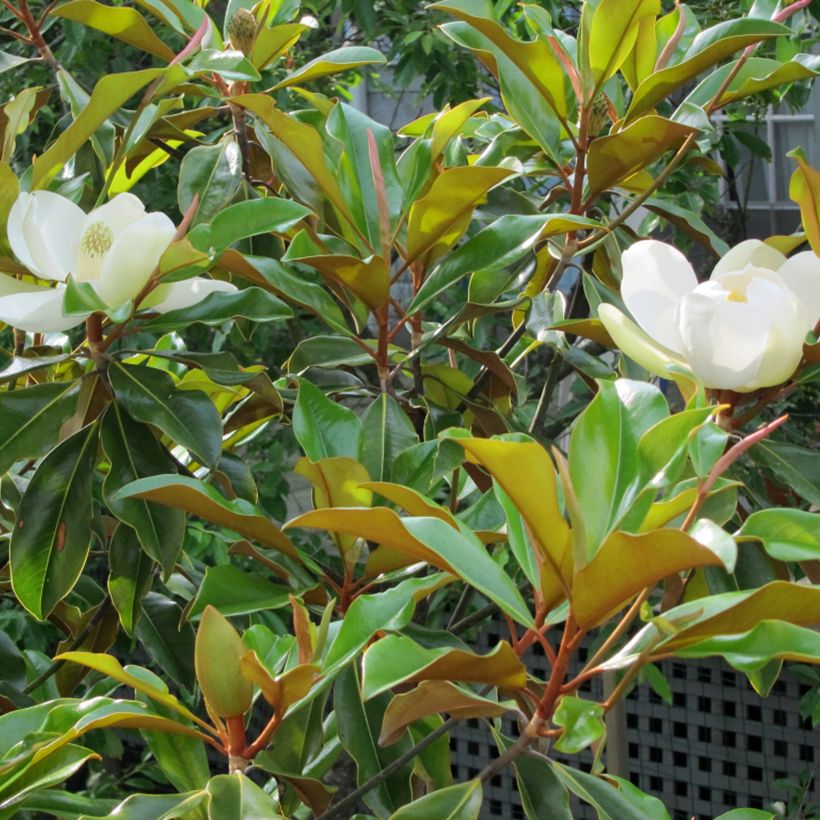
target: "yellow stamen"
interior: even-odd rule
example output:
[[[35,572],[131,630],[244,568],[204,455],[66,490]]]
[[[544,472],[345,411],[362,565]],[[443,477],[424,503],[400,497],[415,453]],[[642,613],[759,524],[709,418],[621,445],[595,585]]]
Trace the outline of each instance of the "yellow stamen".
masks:
[[[78,281],[92,281],[98,279],[101,273],[104,259],[113,244],[113,232],[110,227],[100,220],[90,224],[83,233],[79,245],[79,251],[75,276]]]

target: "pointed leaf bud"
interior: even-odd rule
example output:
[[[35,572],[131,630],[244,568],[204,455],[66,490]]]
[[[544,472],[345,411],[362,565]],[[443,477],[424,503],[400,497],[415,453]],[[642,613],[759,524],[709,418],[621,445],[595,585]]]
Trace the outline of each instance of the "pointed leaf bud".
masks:
[[[197,679],[209,710],[220,717],[225,718],[243,715],[251,706],[254,685],[241,673],[241,658],[250,651],[234,627],[218,610],[211,606],[206,606],[196,635],[195,650],[195,666]]]

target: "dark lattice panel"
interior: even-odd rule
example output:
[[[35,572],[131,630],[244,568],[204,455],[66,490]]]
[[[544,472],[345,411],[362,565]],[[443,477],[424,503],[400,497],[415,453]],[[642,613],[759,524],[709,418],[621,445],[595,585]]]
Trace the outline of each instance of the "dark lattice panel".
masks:
[[[755,693],[744,676],[719,661],[690,662],[668,662],[661,666],[672,690],[672,705],[665,703],[646,684],[634,689],[627,701],[627,735],[631,781],[640,788],[662,800],[675,820],[708,820],[735,807],[762,808],[772,801],[789,796],[771,786],[774,780],[787,777],[798,779],[803,771],[815,772],[820,746],[810,724],[800,719],[799,702],[805,688],[787,673],[775,685],[769,697],[762,699]],[[474,777],[496,752],[486,726],[477,720],[462,721],[452,736],[454,774],[459,781]],[[483,817],[516,820],[524,816],[514,776],[508,768],[486,784]],[[594,810],[573,800],[573,815],[581,820],[595,820]],[[485,650],[503,636],[489,628],[477,641]],[[546,677],[547,666],[542,653],[528,658],[530,667]],[[805,805],[820,804],[820,785],[814,778]],[[558,755],[559,760],[588,768],[591,758],[588,753],[570,761]],[[517,734],[512,722],[505,719],[503,729],[508,736]],[[600,691],[586,689],[585,696],[600,697]]]

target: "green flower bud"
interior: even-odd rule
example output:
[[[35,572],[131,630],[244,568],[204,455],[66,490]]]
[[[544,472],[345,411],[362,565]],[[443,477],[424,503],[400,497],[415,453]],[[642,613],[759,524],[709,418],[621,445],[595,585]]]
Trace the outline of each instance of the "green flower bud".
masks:
[[[196,676],[209,710],[219,717],[226,718],[243,715],[252,705],[253,684],[243,676],[241,669],[241,658],[250,651],[231,623],[214,607],[206,606],[196,635],[195,650],[195,662]]]

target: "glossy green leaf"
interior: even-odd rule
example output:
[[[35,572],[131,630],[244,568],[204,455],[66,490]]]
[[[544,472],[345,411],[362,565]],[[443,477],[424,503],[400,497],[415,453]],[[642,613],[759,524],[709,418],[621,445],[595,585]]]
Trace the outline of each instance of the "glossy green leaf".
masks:
[[[211,326],[223,324],[231,319],[244,318],[257,322],[283,321],[292,317],[292,311],[279,298],[256,287],[251,287],[235,292],[213,292],[196,305],[167,312],[142,323],[142,330],[158,333],[184,328],[193,323],[200,323]]]
[[[532,818],[549,817],[553,820],[572,820],[569,803],[569,793],[557,777],[546,758],[527,755],[521,755],[513,761],[513,765],[520,795],[527,817]]]
[[[350,336],[350,331],[343,314],[335,300],[322,285],[309,281],[302,276],[296,274],[277,260],[254,256],[243,257],[261,276],[264,281],[276,294],[288,302],[309,311],[321,319],[330,327],[337,332]]]
[[[467,23],[457,22],[443,24],[440,29],[457,44],[472,51],[477,59],[481,60],[490,72],[497,77],[504,106],[517,123],[534,139],[552,161],[557,162],[561,137],[562,121],[566,121],[566,113],[556,115],[548,99],[546,106],[541,86],[530,79],[525,70],[520,67],[487,37]],[[560,105],[560,99],[556,97],[555,104]]]
[[[686,97],[681,106],[691,105],[704,106],[711,101],[731,74],[731,81],[719,100],[719,105],[723,106],[748,96],[788,83],[804,79],[813,79],[820,71],[820,59],[817,55],[799,54],[795,59],[782,63],[777,60],[755,57],[750,57],[737,68],[737,62],[721,67],[708,76]]]
[[[490,270],[504,268],[516,262],[532,249],[551,217],[528,215],[504,215],[480,231],[442,261],[426,278],[424,283],[411,304],[409,312],[417,312],[465,276],[478,270]]]
[[[483,801],[482,785],[478,779],[466,782],[435,791],[404,806],[390,816],[390,820],[430,820],[433,816],[439,820],[477,820]]]
[[[141,613],[141,601],[151,588],[154,577],[154,563],[143,550],[136,532],[129,526],[122,524],[117,529],[109,544],[109,574],[107,586],[111,601],[118,613],[122,627],[129,636],[133,635],[135,627]]]
[[[465,166],[445,169],[434,181],[428,193],[413,204],[408,218],[406,262],[419,261],[428,264],[447,250],[459,239],[469,225],[475,207],[481,203],[488,191],[510,175],[512,171],[502,168]]]
[[[106,6],[93,0],[72,0],[53,9],[52,15],[81,23],[123,41],[163,60],[168,63],[173,59],[174,53],[154,32],[144,18],[134,8]]]
[[[17,390],[0,393],[0,473],[4,473],[20,458],[36,458],[48,451],[57,440],[63,423],[74,413],[80,385],[76,382],[53,382]]]
[[[272,583],[257,573],[250,573],[229,564],[208,567],[187,613],[189,618],[195,618],[208,606],[213,606],[226,616],[239,615],[265,610],[272,610],[288,606],[290,589]]]
[[[32,189],[44,188],[66,163],[94,133],[100,125],[131,97],[153,81],[157,80],[165,75],[165,69],[147,69],[123,74],[111,74],[103,77],[97,82],[88,104],[71,125],[59,135],[55,141],[33,162],[32,181]]]
[[[327,119],[326,127],[329,134],[343,146],[343,152],[339,160],[338,176],[343,192],[360,229],[369,240],[369,248],[381,253],[383,244],[389,237],[382,237],[382,207],[387,208],[385,229],[392,235],[402,206],[403,192],[396,168],[394,143],[391,131],[351,106],[339,102],[334,107]],[[379,168],[374,171],[370,143],[371,138],[375,145]],[[374,175],[377,171],[381,176],[383,191],[377,189]],[[382,192],[385,198],[384,206],[379,202]]]
[[[32,57],[25,57],[17,55],[4,51],[0,51],[0,73],[4,72],[17,67],[36,58]]]
[[[589,746],[604,735],[605,729],[603,720],[604,710],[600,704],[574,696],[564,695],[559,701],[553,717],[553,722],[564,730],[556,742],[556,749],[566,754],[576,754]]]
[[[278,809],[272,796],[268,794],[247,777],[239,773],[217,775],[210,780],[205,792],[210,796],[208,817],[212,820],[272,820],[280,820],[284,817]]]
[[[346,336],[320,335],[304,339],[297,345],[287,361],[288,371],[296,374],[301,373],[311,367],[336,368],[345,366],[350,367],[366,366],[374,364],[374,359],[371,354],[363,350],[360,343]]]
[[[715,257],[721,257],[729,251],[730,247],[695,211],[682,207],[675,201],[658,197],[649,197],[644,203],[644,207],[660,216],[694,239],[711,252]]]
[[[234,140],[226,139],[216,145],[197,146],[188,151],[180,164],[178,186],[178,202],[181,213],[186,213],[194,201],[194,197],[198,196],[197,206],[191,225],[195,226],[201,223],[209,223],[225,208],[232,202],[240,187],[242,176],[242,166],[239,146]]]
[[[410,578],[383,592],[358,596],[351,604],[323,660],[323,670],[329,675],[351,660],[378,631],[398,631],[409,623],[413,615],[416,603],[451,581],[449,577],[439,572],[422,578]]]
[[[526,681],[526,669],[508,642],[502,641],[485,656],[464,650],[443,647],[427,648],[406,636],[389,634],[369,646],[363,657],[362,693],[365,699],[369,699],[398,685],[428,680],[442,680],[472,682],[507,688],[522,688]]]
[[[675,90],[708,68],[751,44],[787,34],[790,29],[773,21],[748,17],[724,21],[701,32],[695,39],[681,62],[652,73],[636,89],[625,119],[630,120],[655,107]]]
[[[664,487],[678,480],[685,465],[688,453],[688,440],[691,433],[708,419],[713,412],[711,407],[681,411],[658,422],[642,434],[638,443],[642,480],[650,482],[653,486]]]
[[[421,682],[418,686],[408,692],[394,696],[385,712],[379,742],[382,746],[389,745],[399,739],[411,723],[435,713],[446,713],[461,719],[481,717],[498,717],[515,708],[513,701],[501,702],[480,696],[471,690],[448,681],[431,680]]]
[[[551,760],[555,774],[567,789],[595,808],[599,820],[620,820],[625,817],[634,820],[670,820],[670,816],[660,800],[642,792],[626,780],[609,775],[605,778],[596,776]]]
[[[233,103],[248,109],[268,127],[275,138],[285,145],[316,183],[324,194],[345,218],[352,223],[353,219],[335,176],[328,167],[324,158],[324,149],[320,134],[311,126],[285,114],[277,109],[272,98],[264,95],[242,95],[233,99]]]
[[[130,365],[113,362],[108,370],[109,378],[117,399],[132,418],[158,427],[176,443],[191,451],[203,464],[212,465],[218,460],[222,444],[220,416],[212,402],[203,392],[196,390],[177,390],[171,376],[160,370],[140,365]]]
[[[380,64],[385,62],[385,57],[379,52],[373,48],[358,46],[348,46],[327,52],[316,58],[290,73],[274,87],[274,90],[290,86],[303,84],[325,76],[349,70],[363,65]]]
[[[44,813],[51,816],[68,818],[68,820],[89,815],[101,815],[107,818],[112,810],[116,807],[117,801],[109,798],[94,798],[55,788],[50,788],[31,795],[19,803],[19,810]]]
[[[743,523],[736,536],[759,539],[767,553],[772,557],[781,561],[803,561],[820,560],[820,514],[791,508],[774,508],[755,511]]]
[[[240,50],[229,49],[200,49],[185,66],[187,72],[192,75],[215,73],[228,82],[245,81],[253,82],[261,79],[259,72]]]
[[[190,792],[182,794],[132,794],[114,807],[111,814],[122,820],[169,820],[173,817],[183,816],[187,813],[196,811],[205,798],[201,792]],[[107,820],[112,815],[108,814],[96,816],[85,814],[79,820]]]
[[[628,178],[661,157],[666,151],[678,147],[686,137],[696,132],[695,128],[655,115],[646,115],[617,133],[594,140],[590,147],[587,164],[589,189],[588,201],[592,200],[607,189],[617,187]]]
[[[779,483],[793,491],[812,505],[820,506],[820,467],[815,452],[780,441],[765,441],[758,444],[750,450],[750,454],[755,461],[772,470]]]
[[[357,782],[361,784],[378,774],[389,760],[398,755],[394,749],[382,749],[376,743],[383,714],[383,707],[378,701],[363,704],[356,665],[349,665],[337,678],[334,689],[334,706],[339,736],[344,747],[357,765]],[[405,766],[378,784],[362,798],[367,806],[381,816],[386,816],[411,798],[409,784],[410,766]]]
[[[37,619],[43,619],[74,586],[82,571],[90,548],[92,517],[91,492],[98,437],[97,426],[90,425],[64,441],[43,459],[28,485],[20,503],[9,549],[12,585],[18,601]]]
[[[815,664],[820,663],[820,634],[815,630],[775,620],[765,620],[743,634],[717,635],[676,650],[679,657],[698,658],[719,655],[725,658],[730,665],[744,672],[750,672],[761,668],[774,659]]]
[[[621,400],[613,383],[599,380],[599,392],[578,419],[572,433],[569,450],[569,462],[572,481],[583,516],[587,539],[588,557],[592,557],[607,534],[628,509],[635,497],[639,484],[639,465],[637,444],[626,407]]]
[[[292,418],[293,432],[306,456],[313,461],[334,456],[344,456],[357,460],[361,458],[363,447],[363,432],[361,422],[354,412],[327,398],[321,390],[305,379],[301,379]]]
[[[194,246],[204,251],[214,248],[218,253],[241,239],[267,233],[285,233],[312,213],[308,209],[296,202],[276,197],[265,197],[236,203],[219,212],[208,225],[200,224],[187,236]]]
[[[66,662],[80,664],[110,677],[122,684],[132,688],[165,707],[193,722],[197,720],[196,716],[173,695],[168,692],[165,686],[159,687],[154,682],[150,682],[142,675],[126,670],[115,657],[102,653],[71,651],[55,656]]]
[[[149,592],[142,601],[142,614],[137,625],[137,636],[148,654],[167,677],[189,691],[193,691],[194,673],[194,631],[190,624],[183,621],[182,609],[175,601],[156,592]]]
[[[637,39],[640,25],[644,18],[654,18],[660,11],[660,0],[601,0],[594,10],[589,31],[589,61],[595,90],[617,72],[632,50]]]
[[[671,609],[663,615],[663,633],[655,623],[649,623],[619,652],[606,663],[608,667],[619,668],[633,662],[637,654],[647,647],[663,647],[662,652],[676,652],[701,641],[721,636],[730,636],[748,632],[764,621],[781,621],[801,627],[811,627],[820,623],[820,587],[780,581],[774,581],[755,589],[724,593],[698,598]],[[677,625],[670,635],[669,625]]]
[[[567,115],[564,71],[552,48],[542,38],[527,43],[512,37],[493,19],[493,10],[489,3],[474,3],[469,0],[446,0],[431,7],[451,14],[466,22],[484,37],[520,71],[538,92],[545,103],[561,118]]]
[[[132,481],[171,471],[174,465],[149,428],[132,420],[116,402],[106,410],[101,429],[101,441],[110,466],[103,485],[103,491],[109,508],[114,515],[135,530],[144,551],[162,567],[166,577],[170,575],[182,545],[185,529],[185,517],[183,512],[138,499],[116,497],[120,489]]]
[[[204,744],[200,739],[176,733],[146,730],[141,730],[141,734],[162,771],[174,787],[183,791],[201,789],[205,787],[210,776],[209,766]],[[179,720],[174,710],[138,692],[137,699],[144,703],[148,711],[170,720]],[[161,691],[167,692],[167,686],[159,677],[145,669],[129,667],[127,671],[134,676],[144,680]]]
[[[410,419],[393,397],[385,392],[367,408],[361,420],[364,436],[363,463],[372,479],[380,481],[390,478],[393,462],[401,452],[418,442],[418,435]]]
[[[124,498],[133,497],[142,498],[186,511],[238,533],[247,538],[296,558],[297,553],[290,541],[266,515],[262,509],[242,499],[228,500],[213,487],[196,479],[173,474],[142,479],[126,486],[119,493]]]
[[[68,743],[45,758],[30,765],[7,785],[4,786],[0,777],[0,812],[6,812],[30,795],[38,791],[60,783],[67,779],[90,759],[99,758],[98,754],[90,749]]]

